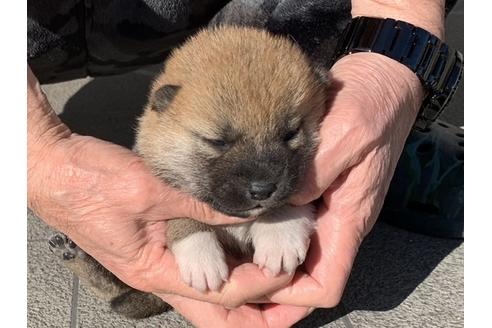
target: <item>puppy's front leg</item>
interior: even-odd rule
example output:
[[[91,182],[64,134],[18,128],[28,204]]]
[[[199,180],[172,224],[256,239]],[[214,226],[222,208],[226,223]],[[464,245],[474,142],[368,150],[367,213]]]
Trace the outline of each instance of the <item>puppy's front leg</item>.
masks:
[[[297,266],[303,263],[309,246],[310,237],[315,228],[315,209],[313,205],[308,205],[297,207],[287,205],[277,210],[270,214],[258,218],[251,226],[251,233],[254,249],[254,255],[253,262],[257,264],[261,267],[267,267],[275,276],[282,270],[287,273],[291,274],[296,270]]]
[[[225,260],[225,254],[215,232],[213,227],[191,219],[184,218],[168,220],[167,239],[167,243],[176,259],[182,278],[188,285],[204,293],[208,289],[217,291],[228,277],[228,267]]]

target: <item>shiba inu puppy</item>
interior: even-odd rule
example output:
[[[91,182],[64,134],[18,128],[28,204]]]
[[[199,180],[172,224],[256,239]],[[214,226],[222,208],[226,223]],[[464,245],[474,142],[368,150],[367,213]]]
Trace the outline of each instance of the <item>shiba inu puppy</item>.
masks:
[[[175,256],[183,281],[200,291],[217,290],[228,277],[229,271],[225,258],[227,253],[248,258],[261,267],[265,267],[275,275],[282,271],[292,274],[304,260],[314,228],[314,208],[310,205],[295,208],[287,204],[300,182],[316,151],[320,121],[324,113],[326,93],[326,77],[319,74],[301,50],[290,40],[259,29],[240,27],[219,27],[201,31],[171,54],[162,73],[156,79],[151,89],[148,103],[138,125],[135,149],[163,181],[209,204],[218,211],[237,217],[255,217],[255,220],[235,225],[210,226],[189,218],[178,218],[168,221],[167,244]],[[117,311],[132,317],[143,317],[163,311],[167,307],[154,296],[133,290],[118,281],[111,281],[119,286],[110,298]],[[52,249],[60,254],[69,253],[72,269],[82,277],[101,275],[97,270],[105,270],[86,254],[80,257],[80,250],[62,235],[51,239]]]

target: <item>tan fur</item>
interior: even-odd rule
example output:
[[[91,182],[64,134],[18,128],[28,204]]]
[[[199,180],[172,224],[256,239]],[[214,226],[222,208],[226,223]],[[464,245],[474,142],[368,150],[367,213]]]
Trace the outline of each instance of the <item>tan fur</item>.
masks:
[[[174,171],[186,171],[190,165],[186,150],[195,145],[209,152],[211,157],[215,156],[214,152],[190,136],[190,130],[212,139],[220,133],[215,128],[221,120],[234,120],[235,128],[249,136],[254,136],[257,148],[261,148],[268,140],[268,132],[280,122],[285,121],[286,114],[292,114],[291,122],[294,127],[303,116],[307,116],[305,129],[314,131],[318,130],[320,111],[325,100],[323,91],[326,86],[322,85],[313,73],[311,65],[307,58],[295,44],[284,37],[275,37],[266,31],[249,28],[235,27],[222,27],[217,29],[203,30],[180,48],[174,51],[166,63],[164,71],[155,81],[151,90],[151,95],[160,87],[167,84],[180,85],[181,89],[163,115],[152,110],[147,106],[140,120],[136,149],[158,172],[161,167],[172,167]],[[193,189],[193,181],[187,181],[191,190]],[[228,95],[227,99],[221,98],[221,94]]]
[[[213,228],[205,224],[198,221],[186,218],[176,218],[178,219],[167,220],[167,230],[166,232],[168,237],[167,242],[170,245],[176,241],[184,238],[188,235],[193,232],[200,231],[213,231]]]
[[[239,137],[248,145],[260,153],[277,141],[279,131],[286,133],[302,124],[301,133],[288,144],[290,148],[305,153],[304,161],[308,161],[314,153],[320,119],[323,113],[326,86],[316,73],[308,59],[296,45],[287,38],[274,36],[265,31],[250,28],[222,27],[215,29],[203,30],[174,52],[168,60],[162,73],[153,84],[148,104],[139,122],[137,133],[136,151],[150,164],[156,174],[166,181],[200,198],[210,196],[199,184],[208,179],[207,173],[196,169],[204,157],[194,158],[195,154],[202,153],[208,159],[218,158],[222,152],[205,143],[203,139],[222,139],[224,125],[233,125],[234,134],[231,138]],[[172,249],[173,244],[195,233],[208,232],[213,234],[197,238],[209,238],[216,239],[229,249],[239,249],[244,254],[252,254],[253,238],[250,233],[251,225],[218,227],[212,227],[188,219],[170,220],[168,232],[168,245],[173,251],[188,252],[188,247]],[[171,84],[178,90],[171,102],[167,100],[160,102],[156,100],[158,89]],[[251,155],[245,147],[235,158],[227,160],[236,162]],[[209,271],[214,272],[224,267],[222,263],[212,264]],[[222,258],[222,253],[215,248],[210,251]],[[215,280],[212,284],[217,287],[217,276],[205,278]],[[200,282],[196,288],[200,289],[207,288]],[[186,272],[190,284],[192,272]],[[262,217],[262,221],[268,221],[268,217]],[[180,264],[189,267],[192,263]],[[299,223],[302,228],[307,225]]]

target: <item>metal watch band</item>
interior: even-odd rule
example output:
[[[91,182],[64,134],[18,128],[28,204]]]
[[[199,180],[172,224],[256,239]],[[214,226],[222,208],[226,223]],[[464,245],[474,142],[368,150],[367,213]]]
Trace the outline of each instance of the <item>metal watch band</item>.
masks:
[[[437,118],[448,103],[456,90],[463,73],[463,57],[460,52],[453,50],[435,36],[425,30],[405,22],[387,18],[387,19],[371,17],[355,17],[347,27],[340,40],[334,57],[334,61],[345,55],[358,52],[373,52],[381,54],[393,59],[405,65],[418,76],[424,87],[426,94],[419,114],[415,123],[415,128],[424,129]]]

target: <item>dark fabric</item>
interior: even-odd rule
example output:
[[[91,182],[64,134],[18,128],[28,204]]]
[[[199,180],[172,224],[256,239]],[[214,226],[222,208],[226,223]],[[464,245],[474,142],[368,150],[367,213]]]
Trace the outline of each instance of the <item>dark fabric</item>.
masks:
[[[464,224],[464,130],[441,121],[437,121],[424,131],[413,130],[407,140],[390,185],[381,214],[380,219],[401,228],[437,237],[454,238],[463,238]]]
[[[215,16],[209,25],[231,24],[245,26],[253,26],[266,29],[275,34],[287,35],[299,45],[311,58],[316,65],[327,67],[331,60],[338,38],[351,18],[351,0],[334,0],[330,1],[320,0],[297,1],[293,0],[269,0],[259,1],[237,0],[231,2]]]
[[[85,38],[85,10],[84,1],[76,0],[53,1],[39,0],[29,0],[27,8],[27,60],[35,74],[41,82],[46,82],[59,76],[69,79],[86,75],[84,67],[87,61],[87,52]]]
[[[27,60],[35,74],[42,83],[53,82],[83,77],[121,73],[149,64],[162,62],[173,48],[210,21],[216,15],[210,24],[215,25],[221,23],[247,25],[265,28],[273,32],[290,36],[317,62],[325,66],[329,60],[337,38],[350,18],[350,0],[308,0],[304,1],[288,0],[106,0],[28,0],[27,39]],[[447,8],[452,8],[457,0],[447,0]]]
[[[453,9],[456,4],[458,0],[446,0],[445,4],[446,14],[446,15],[450,13],[449,12]]]
[[[40,82],[53,82],[91,75],[104,75],[124,72],[143,65],[162,61],[168,54],[170,50],[199,28],[205,25],[229,0],[96,0],[28,0],[28,30],[27,37],[28,47],[27,60]]]

